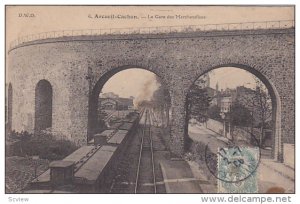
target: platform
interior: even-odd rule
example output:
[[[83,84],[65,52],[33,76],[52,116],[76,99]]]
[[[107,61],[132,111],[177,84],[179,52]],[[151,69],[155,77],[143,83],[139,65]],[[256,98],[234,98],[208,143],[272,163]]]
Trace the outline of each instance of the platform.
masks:
[[[194,178],[193,174],[187,162],[183,160],[178,160],[174,161],[170,160],[172,161],[164,161],[160,163],[160,165],[162,172],[165,186],[166,190],[166,193],[202,193],[202,191],[200,187],[198,179]]]

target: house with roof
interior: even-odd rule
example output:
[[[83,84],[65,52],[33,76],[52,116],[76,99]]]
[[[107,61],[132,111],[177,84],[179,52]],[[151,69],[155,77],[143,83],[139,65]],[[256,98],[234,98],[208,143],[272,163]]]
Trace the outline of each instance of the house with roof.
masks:
[[[133,110],[134,108],[133,102],[133,98],[125,98],[118,97],[114,98],[99,98],[99,108],[100,106],[102,110]]]

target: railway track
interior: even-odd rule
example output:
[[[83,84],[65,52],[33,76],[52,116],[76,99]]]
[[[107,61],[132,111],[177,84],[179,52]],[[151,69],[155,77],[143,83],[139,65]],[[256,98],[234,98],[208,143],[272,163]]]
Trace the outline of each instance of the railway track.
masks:
[[[156,183],[155,168],[154,158],[153,145],[151,130],[150,110],[144,110],[141,119],[142,119],[144,115],[144,124],[142,124],[143,128],[142,129],[142,133],[140,147],[138,165],[136,174],[135,189],[135,193],[156,193],[157,191]]]
[[[141,121],[143,114],[144,116],[145,108],[143,108],[140,112],[139,119],[139,123]]]
[[[159,125],[159,123],[157,119],[154,114],[153,110],[150,110],[150,117],[152,124],[156,127],[160,126]]]
[[[138,133],[133,137],[131,142],[123,156],[124,156],[120,161],[118,169],[117,177],[115,177],[110,188],[109,193],[136,193],[138,194],[143,193],[151,194],[156,193],[164,193],[166,192],[161,170],[159,164],[159,162],[164,150],[166,149],[162,142],[159,128],[154,126],[156,119],[153,115],[152,109],[146,108],[140,109],[139,124]],[[156,154],[158,150],[161,153]]]

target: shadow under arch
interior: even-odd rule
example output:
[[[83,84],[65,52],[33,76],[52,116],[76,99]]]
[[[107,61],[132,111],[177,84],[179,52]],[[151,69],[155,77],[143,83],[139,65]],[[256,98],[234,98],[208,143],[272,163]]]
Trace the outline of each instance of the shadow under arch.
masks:
[[[129,65],[123,65],[125,66],[121,66],[113,68],[102,75],[98,78],[96,84],[92,87],[90,87],[89,95],[88,110],[88,123],[87,138],[87,142],[91,140],[93,136],[95,130],[97,126],[98,120],[98,103],[99,95],[103,87],[109,79],[119,72],[131,69],[138,69],[150,72],[156,75],[160,81],[159,81],[161,84],[168,92],[170,95],[169,88],[165,80],[162,76],[153,70],[141,66]]]
[[[274,85],[269,81],[265,75],[253,67],[248,65],[236,63],[226,63],[211,67],[207,69],[203,72],[196,76],[192,81],[191,85],[190,85],[188,90],[192,89],[191,88],[200,77],[209,72],[216,69],[223,68],[225,69],[229,67],[242,69],[243,70],[247,71],[257,77],[266,87],[270,95],[272,104],[272,158],[278,160],[282,160],[282,153],[281,130],[281,123],[280,119],[281,113],[281,103],[279,95]],[[184,132],[185,138],[187,141],[188,135],[188,129],[189,117],[187,113],[188,103],[187,96],[188,98],[188,91],[185,97],[185,108],[186,112],[185,121],[185,125]]]
[[[39,81],[38,82],[35,89],[35,116],[34,131],[37,132],[52,127],[52,105],[53,91],[51,83],[47,80],[43,79]]]

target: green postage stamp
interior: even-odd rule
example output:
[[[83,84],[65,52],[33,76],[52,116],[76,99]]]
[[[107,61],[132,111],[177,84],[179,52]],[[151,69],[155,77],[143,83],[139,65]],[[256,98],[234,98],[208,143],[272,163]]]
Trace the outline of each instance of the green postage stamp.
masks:
[[[258,175],[257,168],[259,164],[259,149],[256,147],[242,147],[234,146],[236,147],[223,148],[219,148],[218,154],[218,193],[258,193],[258,183],[257,185]]]

